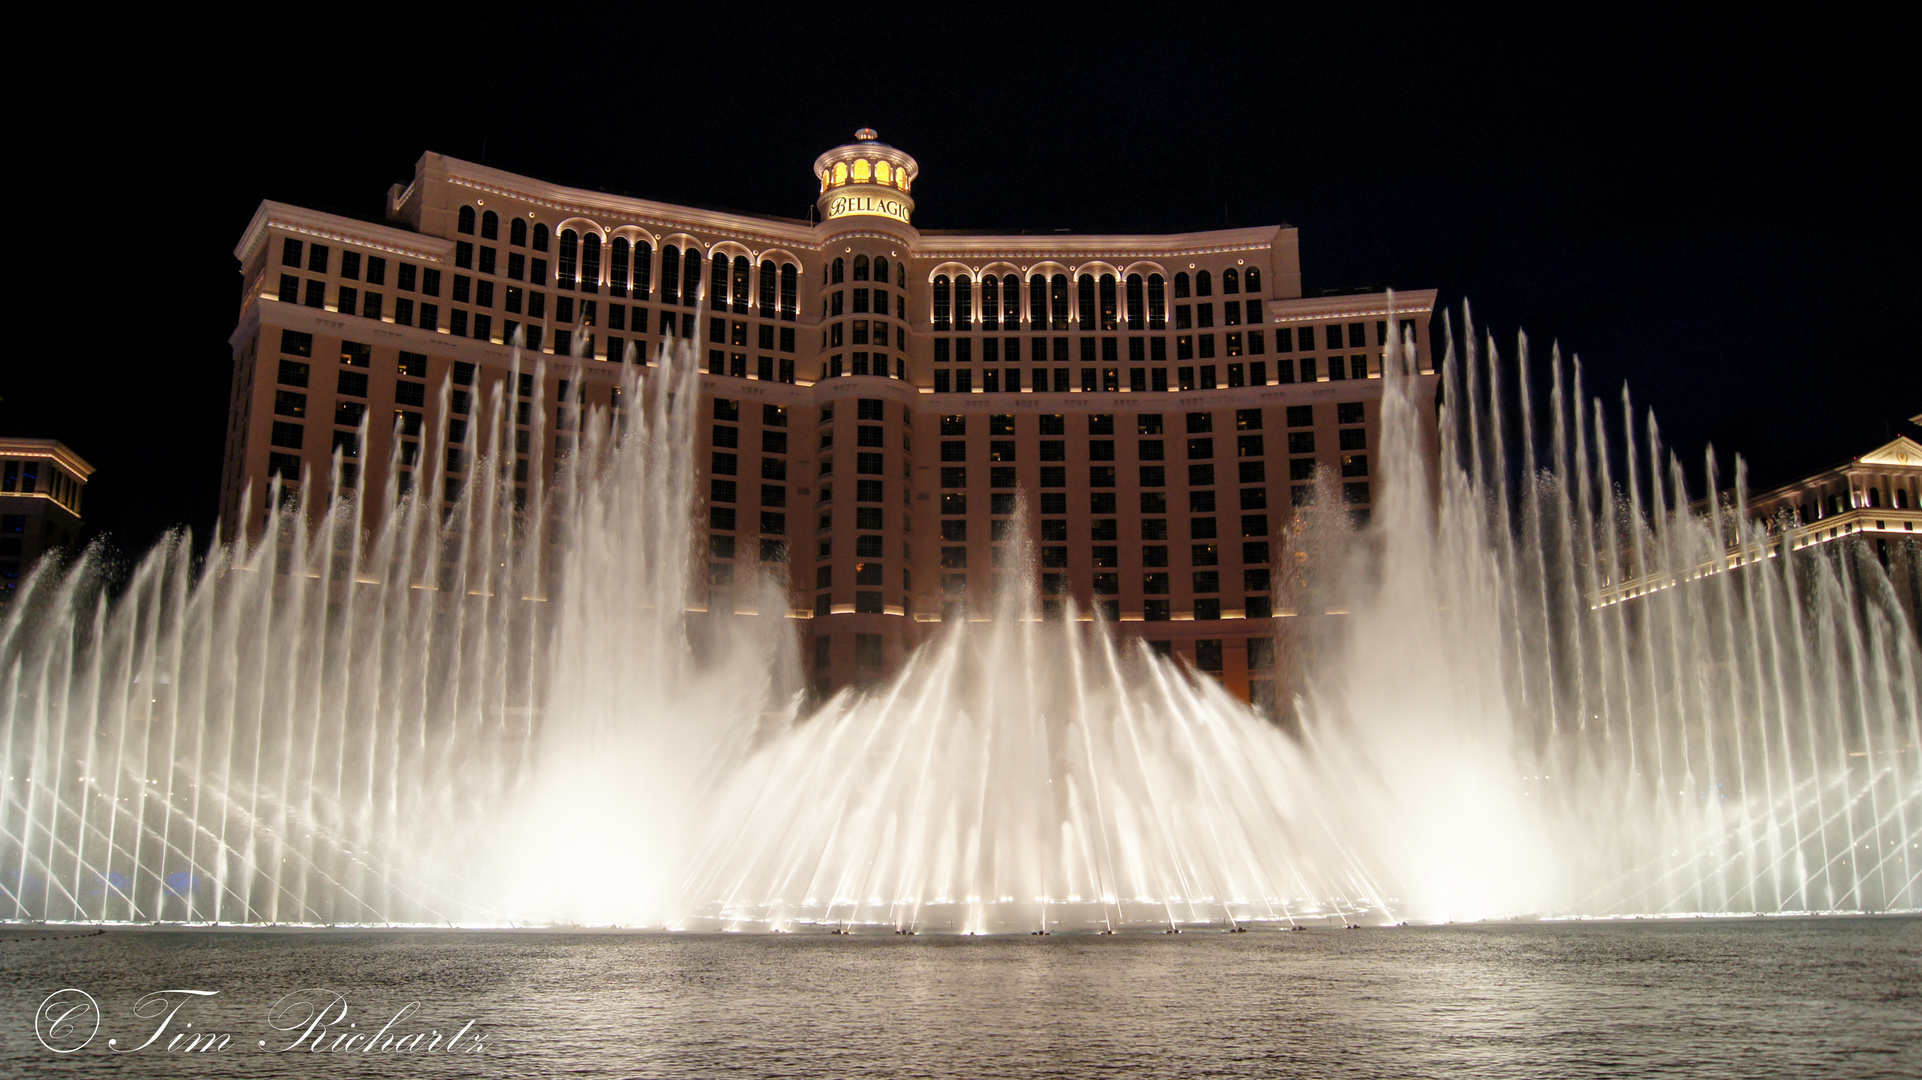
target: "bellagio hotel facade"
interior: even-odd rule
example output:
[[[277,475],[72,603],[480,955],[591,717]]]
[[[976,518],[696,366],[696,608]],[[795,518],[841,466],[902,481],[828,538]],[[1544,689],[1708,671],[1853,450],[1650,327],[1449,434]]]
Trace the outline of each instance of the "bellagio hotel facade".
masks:
[[[565,187],[428,152],[408,185],[391,188],[381,224],[264,201],[235,248],[243,278],[222,496],[223,530],[257,535],[267,522],[269,481],[325,483],[338,452],[344,482],[380,491],[391,459],[416,497],[457,499],[477,445],[464,412],[509,376],[516,335],[544,362],[545,387],[503,387],[508,399],[610,405],[629,348],[644,360],[692,337],[704,362],[697,454],[708,560],[706,618],[734,610],[735,581],[783,569],[817,692],[885,677],[945,620],[985,618],[1020,528],[1033,528],[1046,617],[1100,612],[1115,633],[1138,635],[1260,704],[1277,695],[1273,642],[1329,613],[1291,611],[1278,598],[1277,538],[1299,502],[1333,490],[1360,521],[1373,501],[1385,342],[1413,336],[1415,384],[1427,417],[1438,383],[1429,347],[1434,291],[1302,296],[1297,231],[1287,225],[1166,235],[991,234],[917,229],[911,223],[919,164],[868,130],[817,158],[818,220],[719,212]],[[520,409],[514,476],[552,467],[571,434]],[[449,433],[445,457],[422,459],[438,432]],[[442,383],[451,380],[450,415],[439,415]]]

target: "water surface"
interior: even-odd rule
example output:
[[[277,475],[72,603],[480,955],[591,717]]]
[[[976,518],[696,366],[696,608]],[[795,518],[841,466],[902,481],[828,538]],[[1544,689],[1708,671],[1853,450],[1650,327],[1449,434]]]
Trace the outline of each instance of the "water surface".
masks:
[[[1922,1075],[1922,920],[1896,917],[1516,925],[1100,937],[693,936],[536,933],[116,931],[67,939],[22,929],[0,932],[0,1069],[8,1075],[230,1076],[933,1077],[1624,1077],[1878,1077]],[[345,994],[351,1023],[378,1027],[410,1001],[421,1007],[396,1030],[454,1030],[474,1019],[485,1053],[273,1053],[298,1035],[274,1030],[268,1016],[283,994],[317,986]],[[107,1051],[108,1037],[135,1046],[155,1025],[132,1017],[140,995],[165,988],[221,991],[183,1007],[175,1022],[233,1036],[225,1052]],[[35,1009],[48,994],[72,986],[97,997],[104,1020],[93,1044],[65,1057],[49,1053],[34,1036]]]

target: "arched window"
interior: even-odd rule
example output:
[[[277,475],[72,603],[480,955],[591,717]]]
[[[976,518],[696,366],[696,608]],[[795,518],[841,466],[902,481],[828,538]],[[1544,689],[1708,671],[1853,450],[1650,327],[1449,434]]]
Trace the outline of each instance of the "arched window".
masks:
[[[751,264],[745,255],[737,255],[733,261],[732,308],[733,313],[746,314],[750,309],[750,288]]]
[[[982,313],[982,330],[999,330],[999,281],[995,275],[988,275],[983,278],[981,287]]]
[[[683,255],[683,287],[682,302],[684,306],[697,306],[700,302],[699,289],[701,258],[699,252],[689,248]]]
[[[1261,291],[1260,272],[1258,268],[1250,267],[1245,270],[1243,285],[1246,293],[1253,294]]]
[[[932,293],[933,317],[933,329],[938,332],[947,332],[950,328],[951,283],[947,275],[938,275],[934,280]]]
[[[475,233],[476,217],[475,207],[463,205],[458,212],[457,229],[460,233],[471,235]]]
[[[534,227],[532,248],[536,251],[545,252],[549,250],[549,228],[543,223],[537,223]]]
[[[1195,279],[1195,296],[1204,297],[1212,295],[1212,285],[1211,276],[1208,271],[1203,270],[1197,272]]]
[[[635,245],[633,281],[633,297],[641,299],[647,298],[651,291],[652,261],[653,252],[650,243],[639,242]]]
[[[610,244],[610,295],[623,296],[627,295],[630,260],[630,243],[626,237],[616,237]]]
[[[829,279],[829,284],[841,284],[844,279],[845,263],[843,258],[838,257],[833,260],[830,270]]]
[[[591,293],[599,292],[601,240],[598,234],[588,234],[583,240],[582,271],[582,290]]]
[[[528,230],[526,220],[518,217],[512,220],[510,227],[510,244],[523,247],[527,246],[528,238]]]
[[[1055,274],[1050,281],[1051,328],[1057,330],[1069,330],[1069,284],[1065,274]]]
[[[1189,275],[1185,272],[1178,272],[1173,279],[1173,298],[1180,299],[1190,297],[1190,282]]]
[[[1222,294],[1227,295],[1233,295],[1239,292],[1238,272],[1232,267],[1224,270],[1222,276]]]
[[[1145,307],[1143,277],[1139,274],[1129,274],[1126,283],[1127,319],[1129,330],[1142,330],[1145,326]]]
[[[1166,302],[1163,277],[1159,274],[1151,274],[1148,278],[1148,318],[1150,330],[1166,330]]]
[[[852,280],[857,281],[867,281],[869,277],[869,270],[870,266],[868,257],[864,254],[853,257]]]
[[[890,282],[889,269],[889,260],[884,256],[875,256],[873,263],[873,278],[877,283],[886,284]]]
[[[907,271],[905,263],[896,263],[896,287],[905,290],[907,287]]]
[[[662,280],[661,301],[666,304],[678,304],[681,261],[681,252],[676,245],[666,245],[663,249],[663,255],[661,273]]]
[[[1099,281],[1100,327],[1103,330],[1112,331],[1118,329],[1116,278],[1112,275],[1103,275]]]
[[[716,251],[711,257],[708,300],[708,306],[714,311],[724,311],[728,308],[730,268],[730,261],[727,255]]]
[[[1871,508],[1881,508],[1880,490],[1876,488],[1872,487],[1868,489],[1868,506]]]
[[[562,230],[560,237],[557,267],[557,288],[569,290],[574,289],[577,276],[578,246],[578,236],[573,229]]]
[[[955,330],[960,331],[972,330],[972,311],[973,281],[965,276],[957,276],[955,280]]]
[[[781,274],[781,318],[786,321],[794,321],[797,315],[798,301],[798,267],[794,264],[790,263],[782,265]]]
[[[1006,329],[1012,331],[1020,328],[1020,280],[1015,274],[1008,274],[1002,278],[1002,293],[1003,323]]]
[[[496,211],[485,211],[481,218],[480,235],[482,239],[491,240],[498,240],[499,224],[499,217]]]
[[[776,306],[778,269],[771,260],[764,260],[760,266],[759,297],[759,317],[772,320],[776,317]]]
[[[1083,274],[1078,276],[1077,287],[1078,326],[1084,330],[1094,330],[1096,315],[1095,280],[1091,275]]]
[[[1046,328],[1047,312],[1047,285],[1046,278],[1038,273],[1029,278],[1029,316],[1031,329],[1040,330]]]

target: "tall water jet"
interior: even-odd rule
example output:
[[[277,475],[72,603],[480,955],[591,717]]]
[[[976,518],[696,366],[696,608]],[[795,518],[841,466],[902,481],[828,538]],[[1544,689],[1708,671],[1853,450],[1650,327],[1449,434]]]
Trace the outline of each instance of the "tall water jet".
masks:
[[[359,492],[349,461],[309,479],[259,540],[219,543],[196,565],[189,537],[169,538],[109,589],[100,552],[34,575],[0,623],[0,740],[7,768],[0,808],[0,918],[124,922],[559,924],[686,928],[1019,932],[1499,917],[1922,908],[1922,767],[1916,638],[1875,558],[1850,543],[1810,545],[1795,523],[1750,521],[1739,467],[1730,499],[1690,508],[1678,464],[1624,397],[1621,429],[1585,399],[1579,366],[1552,355],[1547,409],[1530,405],[1526,341],[1513,354],[1520,376],[1467,324],[1461,349],[1451,346],[1437,457],[1388,349],[1377,513],[1363,525],[1341,509],[1332,477],[1285,530],[1279,610],[1277,644],[1300,693],[1273,719],[1092,616],[1048,617],[1024,564],[990,622],[949,624],[891,680],[811,707],[801,695],[782,582],[736,587],[732,613],[701,611],[691,419],[701,388],[691,352],[628,363],[614,411],[559,407],[572,450],[554,476],[511,479],[511,408],[497,385],[462,446],[429,440],[430,459],[478,448],[472,480],[451,505],[397,487]]]

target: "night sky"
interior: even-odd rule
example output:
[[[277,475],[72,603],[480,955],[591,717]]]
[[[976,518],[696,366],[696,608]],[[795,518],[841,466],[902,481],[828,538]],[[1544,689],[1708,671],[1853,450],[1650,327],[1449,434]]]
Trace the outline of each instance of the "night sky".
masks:
[[[216,513],[239,282],[233,247],[261,198],[373,218],[427,149],[561,183],[673,202],[800,218],[816,195],[811,160],[865,125],[920,160],[916,224],[924,228],[1157,232],[1288,223],[1300,228],[1305,292],[1352,286],[1432,288],[1511,344],[1525,328],[1542,358],[1553,341],[1584,358],[1592,390],[1615,397],[1625,379],[1687,460],[1699,463],[1705,443],[1746,456],[1759,487],[1782,482],[1878,446],[1922,409],[1922,363],[1916,348],[1917,230],[1913,62],[1893,25],[1813,26],[1752,8],[1725,22],[1680,23],[1672,9],[1474,20],[1440,6],[1368,6],[1368,20],[1289,11],[1173,5],[1150,19],[1117,6],[838,6],[697,5],[671,17],[646,7],[434,8],[436,20],[323,5],[312,23],[280,22],[260,6],[218,31],[171,22],[88,29],[87,97],[47,94],[16,130],[16,168],[46,181],[13,211],[33,254],[17,261],[14,351],[0,367],[0,433],[59,437],[96,466],[86,518],[132,550],[179,522],[206,533]]]

